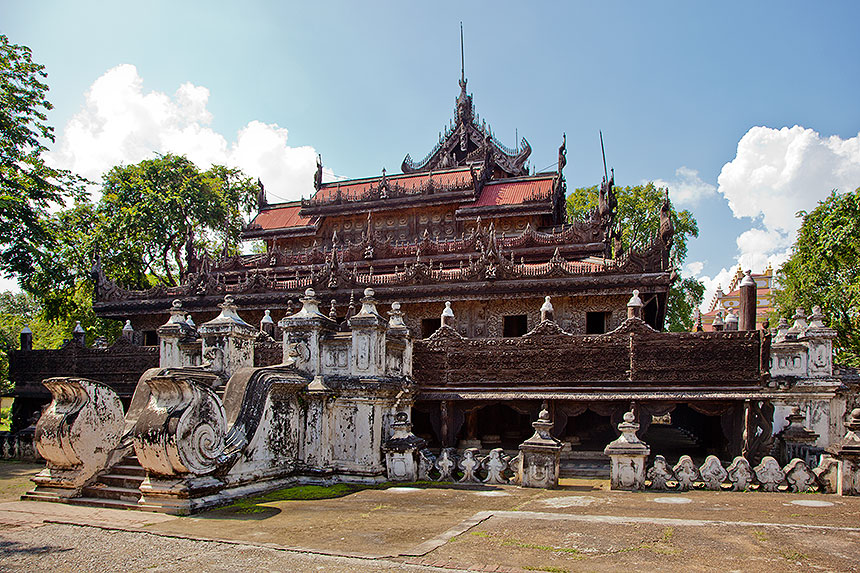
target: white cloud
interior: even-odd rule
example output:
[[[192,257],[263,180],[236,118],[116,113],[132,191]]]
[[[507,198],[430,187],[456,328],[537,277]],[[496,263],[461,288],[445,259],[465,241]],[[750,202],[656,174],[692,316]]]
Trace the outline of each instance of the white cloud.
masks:
[[[698,277],[699,281],[706,287],[700,308],[701,312],[706,312],[710,310],[710,305],[718,286],[725,291],[730,283],[731,279],[735,275],[736,269],[731,269],[723,268],[713,277],[707,276]]]
[[[701,179],[697,170],[692,169],[685,166],[681,166],[675,172],[675,178],[670,181],[659,179],[655,180],[654,184],[659,187],[668,187],[671,200],[675,205],[690,206],[695,206],[704,198],[715,195],[716,191],[716,187],[712,184],[706,182]]]
[[[240,130],[232,143],[210,127],[213,118],[207,107],[210,93],[207,88],[187,83],[181,84],[172,97],[160,92],[143,90],[143,81],[134,65],[124,64],[109,70],[95,81],[86,93],[84,106],[68,123],[58,139],[58,148],[47,157],[52,164],[69,169],[98,182],[103,173],[115,165],[136,163],[157,153],[171,152],[185,155],[204,170],[215,163],[241,168],[248,176],[260,178],[266,187],[270,201],[297,199],[313,192],[313,176],[316,166],[316,151],[310,146],[292,147],[288,145],[288,130],[277,125],[252,121]],[[333,174],[327,169],[326,179],[334,178]]]
[[[682,269],[681,273],[684,278],[696,277],[701,273],[704,268],[704,262],[700,261],[693,261],[685,264]]]
[[[736,262],[744,269],[761,272],[769,265],[776,269],[787,260],[801,222],[795,213],[812,210],[835,189],[850,191],[860,186],[860,135],[845,140],[837,136],[823,137],[813,130],[799,126],[777,129],[758,126],[750,129],[739,141],[735,158],[724,165],[718,178],[718,192],[726,198],[734,216],[739,219],[747,217],[753,219],[753,226],[736,237]],[[723,269],[714,277],[700,277],[706,286],[705,307],[709,304],[718,283],[726,289],[738,266],[732,266],[731,270]]]
[[[776,129],[765,127],[753,127],[743,136],[738,144],[735,158],[724,165],[718,178],[718,191],[726,197],[735,217],[761,217],[766,231],[781,231],[793,236],[801,223],[795,215],[798,211],[812,209],[834,189],[848,191],[860,186],[860,135],[844,140],[837,136],[823,137],[813,130],[796,125],[791,128]]]

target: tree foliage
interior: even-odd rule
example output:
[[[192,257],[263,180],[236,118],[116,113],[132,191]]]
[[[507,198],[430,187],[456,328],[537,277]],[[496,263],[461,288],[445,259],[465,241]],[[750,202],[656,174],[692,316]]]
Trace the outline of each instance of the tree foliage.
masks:
[[[644,185],[621,187],[614,187],[618,203],[616,220],[621,232],[622,247],[626,253],[629,249],[645,250],[658,235],[660,226],[659,212],[665,198],[665,190],[650,182]],[[672,285],[669,293],[666,326],[670,331],[690,330],[693,325],[692,311],[702,301],[704,286],[693,279],[685,279]],[[686,257],[688,237],[698,237],[698,224],[692,213],[687,210],[677,211],[672,205],[670,215],[674,228],[674,238],[670,253],[670,260],[676,269],[680,269]],[[574,189],[567,199],[568,214],[571,218],[586,220],[598,206],[599,186]]]
[[[49,167],[41,155],[47,150],[46,143],[54,141],[53,128],[47,124],[47,112],[53,108],[46,96],[48,89],[44,67],[33,62],[30,48],[10,43],[6,35],[0,35],[0,270],[5,276],[24,275],[31,273],[44,263],[53,238],[43,223],[51,206],[62,205],[68,197],[82,195],[84,180],[66,171]]]
[[[860,187],[852,192],[839,194],[836,190],[812,211],[797,213],[803,220],[790,257],[778,271],[778,288],[775,298],[779,315],[790,319],[796,308],[801,307],[808,312],[814,304],[822,307],[829,326],[838,332],[834,346],[837,361],[854,366],[860,366]]]

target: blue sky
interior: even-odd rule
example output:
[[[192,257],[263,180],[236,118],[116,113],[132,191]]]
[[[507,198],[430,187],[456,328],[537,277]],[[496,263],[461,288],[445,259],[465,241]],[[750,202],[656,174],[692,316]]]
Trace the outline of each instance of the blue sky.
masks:
[[[693,210],[702,233],[690,246],[687,272],[701,277],[710,288],[726,279],[740,261],[756,270],[783,260],[796,231],[795,210],[812,208],[834,188],[860,187],[860,64],[859,5],[853,2],[635,2],[312,3],[252,2],[0,2],[0,29],[12,42],[31,46],[35,60],[47,66],[57,138],[50,160],[93,177],[116,162],[136,162],[154,151],[180,151],[199,162],[230,162],[263,179],[272,201],[310,193],[313,157],[319,152],[332,176],[358,177],[397,171],[404,156],[423,157],[452,115],[460,70],[459,21],[464,23],[466,72],[477,110],[501,140],[513,147],[515,133],[527,138],[533,149],[531,164],[539,170],[554,164],[562,132],[567,132],[569,188],[597,184],[602,174],[598,130],[603,130],[608,160],[620,185],[655,180],[668,184],[677,206]]]

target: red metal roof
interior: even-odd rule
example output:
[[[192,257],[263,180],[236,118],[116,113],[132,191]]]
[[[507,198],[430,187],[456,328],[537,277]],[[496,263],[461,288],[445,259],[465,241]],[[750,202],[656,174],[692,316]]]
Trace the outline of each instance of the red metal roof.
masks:
[[[471,183],[471,175],[468,167],[455,170],[386,176],[390,185],[397,185],[406,189],[419,188],[426,184],[432,178],[435,185],[444,186]],[[381,177],[325,183],[312,198],[317,201],[324,201],[334,197],[339,189],[342,196],[360,197],[380,184]]]
[[[483,189],[480,198],[472,204],[463,207],[479,207],[521,204],[528,200],[545,200],[551,197],[553,178],[533,179],[513,181],[503,181],[487,184]]]
[[[259,225],[263,230],[280,229],[285,228],[306,226],[310,224],[311,218],[307,217],[303,217],[298,214],[301,208],[300,203],[296,202],[260,211],[250,225]]]

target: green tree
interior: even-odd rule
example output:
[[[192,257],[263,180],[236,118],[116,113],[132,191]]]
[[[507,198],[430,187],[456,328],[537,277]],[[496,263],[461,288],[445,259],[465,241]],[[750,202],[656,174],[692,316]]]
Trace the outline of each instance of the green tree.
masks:
[[[45,227],[44,220],[52,206],[61,205],[71,196],[82,196],[84,180],[64,170],[55,169],[46,165],[42,156],[47,149],[46,144],[54,141],[53,128],[47,124],[47,113],[52,107],[45,97],[48,89],[44,67],[33,62],[30,48],[10,43],[6,35],[0,35],[0,272],[5,276],[26,276],[45,263],[46,256],[52,245],[52,236]]]
[[[801,307],[809,311],[814,304],[820,306],[827,318],[826,323],[838,333],[834,346],[837,362],[860,367],[860,187],[853,192],[841,193],[834,191],[812,211],[797,213],[803,220],[789,259],[780,268],[777,275],[779,287],[775,296],[778,314],[790,319],[796,308]]]
[[[256,202],[257,186],[239,170],[216,166],[202,172],[185,157],[168,154],[127,166],[114,167],[103,178],[102,196],[98,203],[81,201],[44,219],[43,224],[51,239],[48,261],[24,277],[25,288],[36,296],[45,319],[53,322],[67,335],[67,327],[79,319],[87,331],[89,343],[97,336],[105,336],[111,343],[118,335],[121,324],[96,318],[92,308],[93,286],[90,275],[97,253],[107,276],[130,288],[144,289],[157,285],[177,285],[186,271],[185,248],[190,229],[194,231],[196,256],[216,257],[225,250],[231,254],[237,253],[240,231]]]
[[[256,204],[257,186],[239,170],[216,165],[203,173],[189,160],[183,156],[167,154],[132,165],[114,167],[104,176],[101,200],[93,211],[98,221],[97,243],[101,248],[105,269],[111,277],[131,287],[146,288],[155,284],[176,285],[186,271],[185,246],[189,233],[194,232],[196,252],[213,256],[225,249],[232,254],[237,251],[240,232],[247,216]]]
[[[622,246],[626,252],[630,249],[642,250],[648,247],[659,232],[660,223],[659,212],[665,198],[665,190],[649,182],[644,185],[621,187],[614,187],[618,203],[616,221],[621,233]],[[701,302],[704,292],[704,286],[694,279],[685,279],[672,285],[668,298],[666,328],[671,331],[689,330],[693,327],[692,311]],[[698,224],[692,213],[687,210],[678,211],[672,205],[670,215],[674,228],[674,238],[670,253],[670,262],[679,270],[687,256],[687,238],[698,236]],[[586,220],[598,206],[599,186],[572,190],[567,199],[568,214],[572,219]]]

